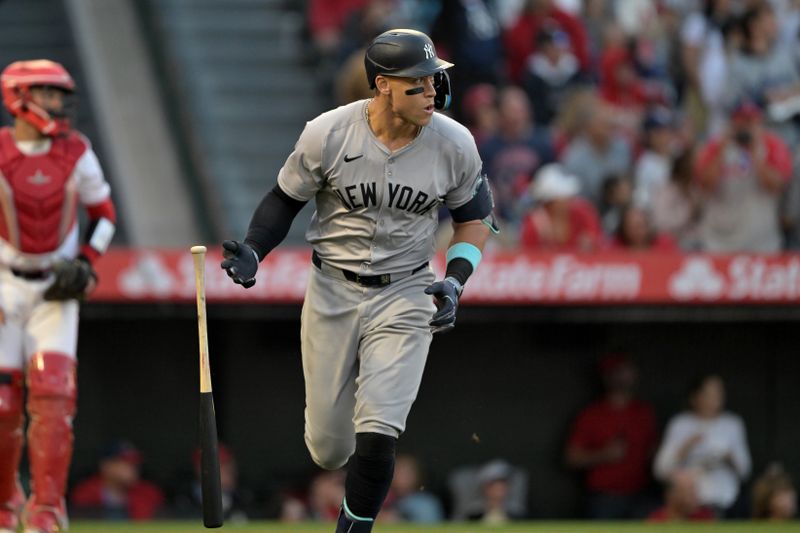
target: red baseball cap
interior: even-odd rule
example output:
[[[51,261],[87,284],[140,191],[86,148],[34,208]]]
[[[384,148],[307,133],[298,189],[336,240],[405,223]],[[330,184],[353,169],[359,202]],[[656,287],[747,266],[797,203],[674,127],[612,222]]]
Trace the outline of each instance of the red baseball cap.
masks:
[[[735,120],[751,120],[760,119],[762,115],[761,107],[751,100],[741,100],[735,104],[731,111],[731,118]]]

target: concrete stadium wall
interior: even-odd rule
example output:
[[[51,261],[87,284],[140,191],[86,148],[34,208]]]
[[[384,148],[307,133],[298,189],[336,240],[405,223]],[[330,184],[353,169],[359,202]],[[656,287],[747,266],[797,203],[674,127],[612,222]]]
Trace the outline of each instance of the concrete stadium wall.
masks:
[[[655,406],[662,428],[667,418],[685,406],[685,391],[692,378],[703,372],[719,372],[728,383],[728,406],[745,418],[756,474],[771,460],[780,460],[800,479],[800,425],[796,424],[800,397],[800,362],[796,347],[796,322],[557,322],[466,321],[450,334],[434,340],[421,390],[398,448],[418,455],[428,473],[427,487],[445,494],[446,474],[459,465],[481,463],[498,456],[526,468],[530,476],[530,509],[533,517],[555,518],[581,516],[580,478],[563,467],[562,446],[573,416],[598,392],[595,358],[606,350],[625,349],[640,363],[641,395]],[[196,439],[198,378],[196,321],[191,307],[141,307],[137,313],[112,313],[90,306],[86,307],[80,333],[79,401],[72,481],[90,472],[106,441],[119,435],[132,439],[145,453],[144,475],[169,489],[175,487],[189,470],[189,455]],[[277,488],[302,484],[316,471],[306,452],[302,438],[304,397],[299,347],[299,309],[290,309],[282,319],[258,320],[243,312],[234,320],[212,312],[209,335],[214,390],[220,437],[238,454],[243,483],[254,488],[265,501],[264,513],[273,512]]]

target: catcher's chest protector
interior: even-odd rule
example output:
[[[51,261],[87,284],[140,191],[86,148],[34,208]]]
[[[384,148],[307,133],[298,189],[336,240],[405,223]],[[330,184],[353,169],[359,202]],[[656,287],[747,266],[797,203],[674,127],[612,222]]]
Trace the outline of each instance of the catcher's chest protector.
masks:
[[[0,132],[0,237],[10,243],[22,252],[36,254],[50,252],[57,249],[75,222],[78,197],[76,184],[70,179],[77,162],[87,149],[87,145],[79,136],[72,134],[66,137],[54,137],[49,152],[38,155],[29,156],[19,151],[13,139],[9,128],[3,128]]]

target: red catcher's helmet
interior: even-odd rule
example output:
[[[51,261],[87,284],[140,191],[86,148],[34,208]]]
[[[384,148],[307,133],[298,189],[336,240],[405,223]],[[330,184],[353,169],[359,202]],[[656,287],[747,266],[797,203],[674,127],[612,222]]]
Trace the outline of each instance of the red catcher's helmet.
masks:
[[[61,64],[48,60],[16,61],[6,67],[0,75],[0,88],[2,92],[3,104],[12,116],[27,121],[44,134],[50,136],[66,133],[70,127],[68,118],[60,116],[53,116],[48,111],[33,103],[30,92],[31,87],[38,86],[50,86],[58,88],[70,93],[74,92],[75,86],[74,81],[68,72]]]

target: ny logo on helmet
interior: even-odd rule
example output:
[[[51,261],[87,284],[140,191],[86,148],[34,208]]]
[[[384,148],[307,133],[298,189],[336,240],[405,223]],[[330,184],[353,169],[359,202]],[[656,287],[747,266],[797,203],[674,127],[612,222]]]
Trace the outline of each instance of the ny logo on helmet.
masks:
[[[432,44],[425,44],[424,46],[424,50],[426,57],[426,59],[429,59],[435,57],[435,55]]]

